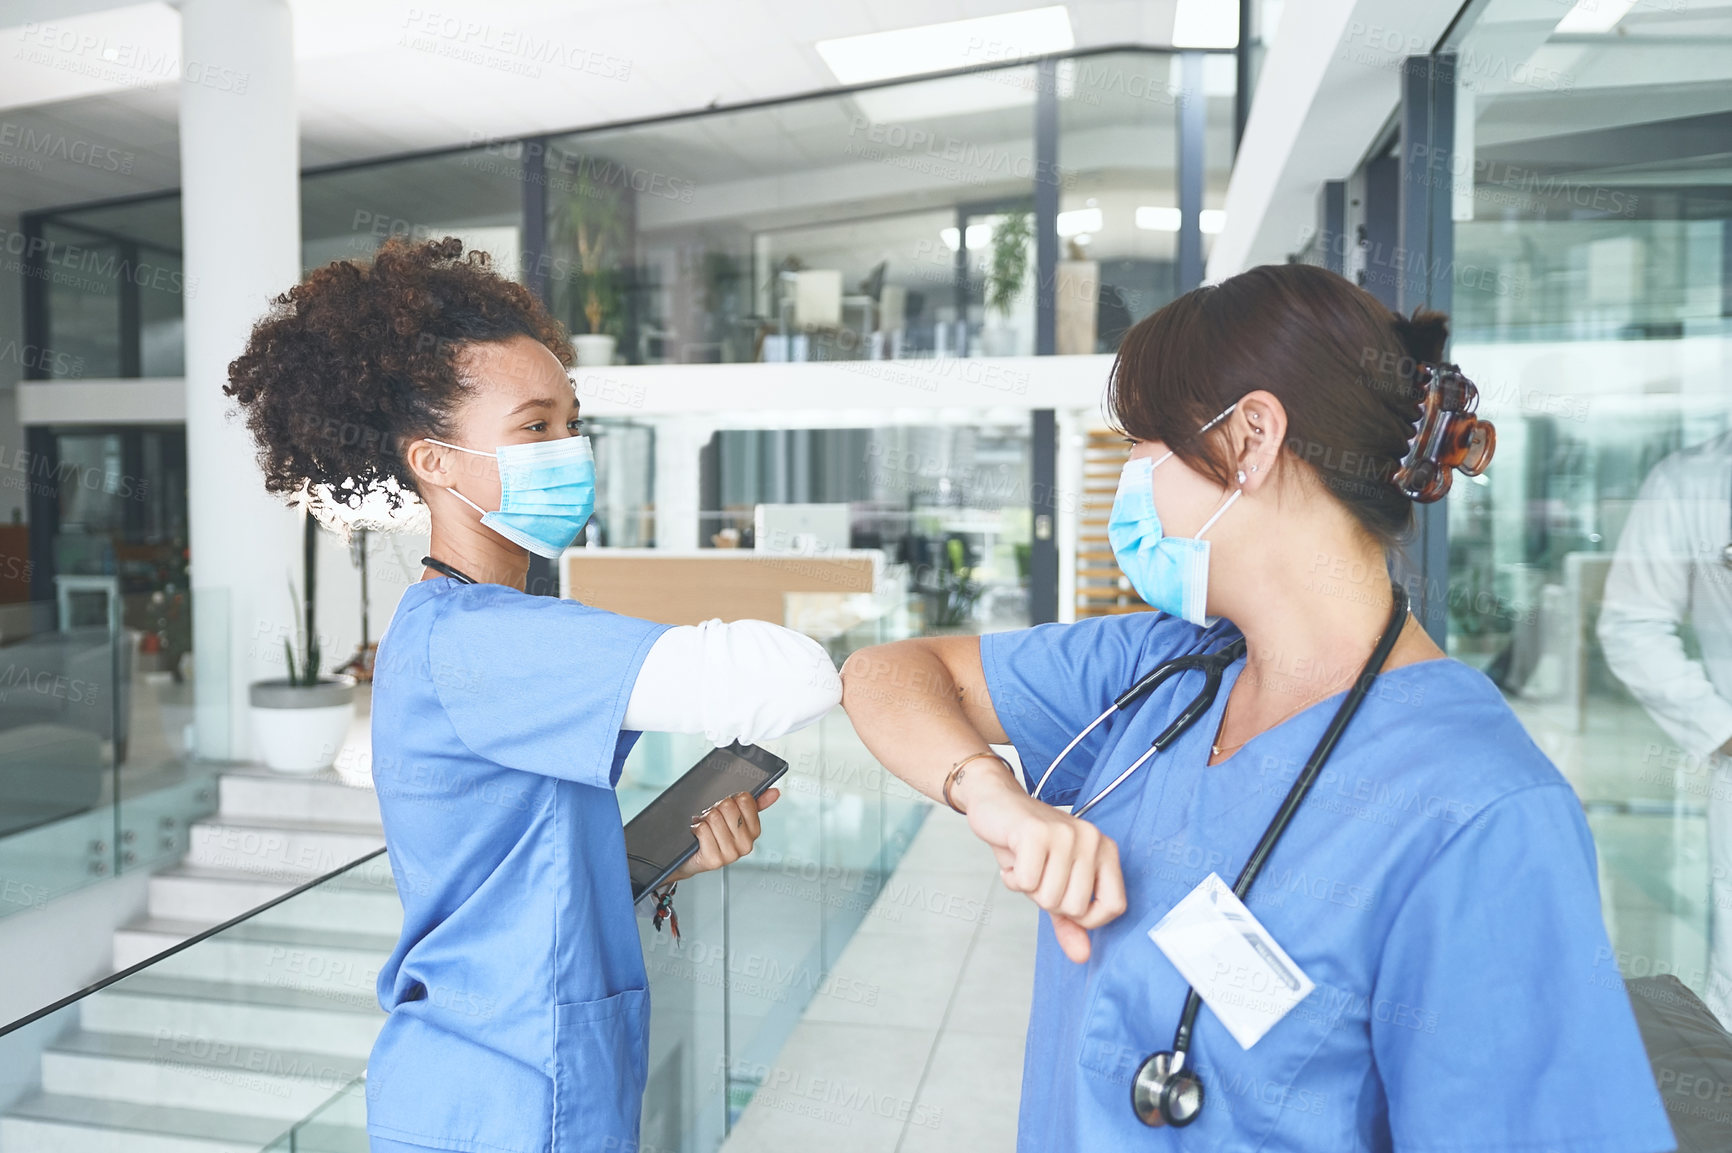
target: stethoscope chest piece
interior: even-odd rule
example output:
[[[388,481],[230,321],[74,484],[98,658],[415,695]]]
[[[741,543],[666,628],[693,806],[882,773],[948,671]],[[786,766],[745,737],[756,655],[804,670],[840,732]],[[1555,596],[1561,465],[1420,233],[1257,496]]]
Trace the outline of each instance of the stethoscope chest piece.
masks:
[[[1183,1127],[1195,1120],[1202,1110],[1204,1099],[1204,1088],[1201,1080],[1170,1052],[1163,1051],[1149,1056],[1139,1068],[1132,1084],[1132,1104],[1138,1118],[1148,1127]]]

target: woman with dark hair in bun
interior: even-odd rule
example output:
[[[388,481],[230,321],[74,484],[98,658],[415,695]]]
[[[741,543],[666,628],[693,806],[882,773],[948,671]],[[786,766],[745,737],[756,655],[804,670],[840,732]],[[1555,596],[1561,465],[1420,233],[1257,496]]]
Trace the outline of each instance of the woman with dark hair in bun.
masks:
[[[1126,582],[1155,609],[975,638],[925,638],[858,651],[843,668],[844,706],[871,751],[899,777],[958,811],[997,857],[1005,884],[1043,909],[1022,1091],[1018,1147],[1028,1153],[1147,1149],[1629,1151],[1672,1149],[1672,1136],[1600,915],[1594,850],[1578,799],[1484,675],[1444,654],[1408,610],[1408,589],[1388,576],[1391,551],[1409,535],[1414,504],[1442,497],[1455,470],[1477,475],[1495,448],[1470,380],[1442,359],[1447,328],[1442,314],[1395,315],[1345,279],[1311,266],[1264,266],[1185,295],[1128,331],[1111,374],[1107,406],[1131,446],[1107,528]],[[1014,746],[1022,777],[990,748]]]
[[[372,702],[373,763],[389,857],[404,911],[402,936],[376,983],[387,1017],[367,1066],[368,1128],[374,1151],[635,1150],[646,1069],[648,993],[613,785],[639,730],[703,733],[717,745],[774,738],[816,720],[840,698],[835,668],[816,641],[763,621],[671,627],[524,592],[529,553],[555,558],[579,536],[594,504],[595,471],[568,368],[575,359],[565,333],[526,289],[491,272],[484,257],[449,238],[424,244],[388,243],[369,265],[338,261],[281,296],[230,370],[230,386],[255,436],[268,490],[295,498],[309,492],[354,505],[368,498],[425,504],[432,532],[424,579],[406,591],[378,647]],[[718,803],[693,826],[701,850],[673,879],[727,865],[751,850],[776,789],[755,800],[743,793]]]

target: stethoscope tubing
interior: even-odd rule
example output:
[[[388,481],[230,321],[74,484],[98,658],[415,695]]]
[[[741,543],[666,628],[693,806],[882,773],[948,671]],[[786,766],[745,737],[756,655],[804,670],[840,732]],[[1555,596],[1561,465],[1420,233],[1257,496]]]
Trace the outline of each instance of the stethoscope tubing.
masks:
[[[1244,899],[1384,665],[1403,629],[1410,601],[1402,586],[1393,582],[1391,615],[1378,643],[1247,860],[1233,886],[1235,897]],[[1108,796],[1158,752],[1163,751],[1213,705],[1224,669],[1247,651],[1243,635],[1218,652],[1185,656],[1162,663],[1124,692],[1059,752],[1030,793],[1037,800],[1056,767],[1100,724],[1178,673],[1198,668],[1206,674],[1205,685],[1194,701],[1155,738],[1148,750],[1071,815],[1081,817]],[[1190,986],[1174,1037],[1172,1073],[1184,1067],[1202,997]]]
[[[1047,782],[1060,763],[1097,727],[1115,713],[1122,711],[1173,676],[1192,669],[1201,669],[1206,675],[1205,686],[1197,698],[1153,740],[1149,752],[1072,814],[1080,817],[1102,800],[1156,752],[1163,751],[1199,718],[1214,702],[1224,670],[1246,652],[1246,642],[1242,635],[1217,652],[1190,655],[1163,662],[1118,696],[1111,705],[1092,721],[1067,744],[1053,760],[1031,792],[1033,798],[1038,799]]]
[[[1345,700],[1339,708],[1242,869],[1233,887],[1234,896],[1243,901],[1286,828],[1313,785],[1322,768],[1386,662],[1403,629],[1408,611],[1408,598],[1404,589],[1392,583],[1393,601],[1390,618],[1379,641]],[[1186,999],[1172,1045],[1176,1070],[1184,1064],[1202,998],[1194,987],[1188,987]]]

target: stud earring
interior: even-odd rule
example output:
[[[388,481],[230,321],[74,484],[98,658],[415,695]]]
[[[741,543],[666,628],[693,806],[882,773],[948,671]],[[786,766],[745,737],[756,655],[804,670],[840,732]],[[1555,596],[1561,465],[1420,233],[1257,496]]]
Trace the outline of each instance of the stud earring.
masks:
[[[1246,482],[1247,476],[1244,469],[1238,469],[1236,475],[1238,484],[1242,485]]]
[[[1256,465],[1252,465],[1249,471],[1253,473],[1258,470]]]

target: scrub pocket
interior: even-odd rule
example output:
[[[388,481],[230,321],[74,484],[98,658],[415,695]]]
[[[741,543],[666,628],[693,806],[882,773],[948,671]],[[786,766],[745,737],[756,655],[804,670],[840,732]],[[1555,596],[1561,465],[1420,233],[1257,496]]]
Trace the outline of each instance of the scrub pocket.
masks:
[[[553,1153],[613,1153],[636,1149],[646,1080],[649,998],[647,989],[636,989],[595,1001],[555,1005],[554,1044],[555,1051]]]
[[[1321,982],[1249,1050],[1242,1049],[1203,1005],[1192,1037],[1191,1058],[1204,1083],[1205,1104],[1201,1117],[1189,1127],[1171,1131],[1174,1147],[1195,1153],[1257,1150],[1275,1134],[1302,1129],[1309,1134],[1328,1124],[1325,1097],[1302,1084],[1303,1071],[1334,1030],[1363,1029],[1363,997]],[[1173,1028],[1187,988],[1146,933],[1160,917],[1153,914],[1116,948],[1111,961],[1096,977],[1084,1020],[1079,1063],[1093,1078],[1114,1084],[1109,1096],[1130,1116],[1131,1083],[1146,1056],[1171,1048]],[[1355,1141],[1348,1131],[1337,1144],[1321,1143],[1318,1148],[1351,1148]]]

